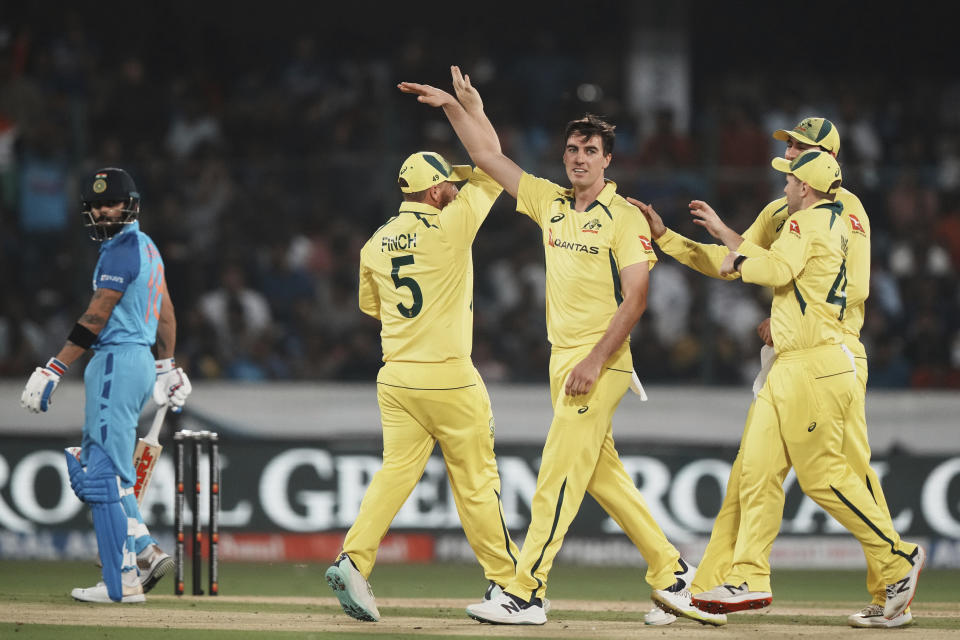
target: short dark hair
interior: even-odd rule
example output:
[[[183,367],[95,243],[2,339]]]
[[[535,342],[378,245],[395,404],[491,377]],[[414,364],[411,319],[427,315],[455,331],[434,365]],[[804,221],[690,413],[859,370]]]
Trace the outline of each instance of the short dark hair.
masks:
[[[402,192],[403,201],[412,202],[424,202],[428,192],[431,187],[427,187],[429,188],[415,192]],[[402,178],[400,179],[401,187],[406,185],[406,181]]]
[[[836,201],[841,183],[841,180],[835,180],[830,186],[827,191],[819,191],[808,184],[808,185],[820,199],[826,199],[830,201]]]
[[[593,114],[587,113],[583,118],[571,121],[567,124],[564,137],[564,146],[569,138],[573,135],[577,135],[587,139],[591,138],[595,135],[600,136],[602,143],[602,150],[604,155],[608,155],[612,153],[614,147],[615,133],[615,126],[607,122],[600,117]]]

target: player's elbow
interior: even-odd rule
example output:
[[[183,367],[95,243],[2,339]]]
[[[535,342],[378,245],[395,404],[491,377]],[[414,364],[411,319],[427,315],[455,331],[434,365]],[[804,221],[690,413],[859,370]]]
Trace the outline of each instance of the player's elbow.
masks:
[[[647,307],[647,296],[645,292],[641,291],[634,292],[626,292],[623,301],[622,306],[626,306],[634,318],[639,318],[645,311]]]

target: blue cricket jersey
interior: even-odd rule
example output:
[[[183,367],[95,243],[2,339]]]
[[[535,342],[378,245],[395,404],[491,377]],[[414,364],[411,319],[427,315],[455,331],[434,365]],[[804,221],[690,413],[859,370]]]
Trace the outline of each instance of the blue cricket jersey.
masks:
[[[141,344],[149,347],[155,343],[161,306],[164,277],[164,267],[162,259],[151,238],[141,231],[138,222],[132,222],[120,233],[102,243],[98,262],[93,276],[93,289],[104,288],[124,292],[93,347],[94,349],[121,344]]]

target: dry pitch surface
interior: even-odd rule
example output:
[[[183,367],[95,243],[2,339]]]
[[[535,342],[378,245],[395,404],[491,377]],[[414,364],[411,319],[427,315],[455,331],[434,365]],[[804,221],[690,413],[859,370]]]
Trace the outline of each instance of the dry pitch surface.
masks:
[[[427,599],[385,598],[377,601],[384,619],[378,623],[361,623],[339,613],[318,612],[316,607],[338,607],[335,598],[256,597],[219,596],[217,602],[250,605],[250,611],[203,610],[203,603],[211,602],[212,598],[195,598],[197,607],[183,608],[182,603],[193,598],[156,595],[149,597],[150,606],[124,605],[49,604],[24,602],[0,602],[0,623],[172,629],[199,629],[236,631],[240,637],[270,631],[330,633],[347,638],[353,633],[413,636],[600,639],[633,637],[641,634],[690,638],[724,637],[833,638],[870,632],[837,625],[856,607],[822,609],[803,603],[786,603],[771,608],[768,613],[731,615],[732,623],[720,628],[704,626],[685,620],[666,626],[646,626],[636,621],[590,620],[590,612],[640,614],[647,603],[555,600],[547,625],[526,627],[483,625],[457,613],[471,601],[460,599]],[[923,638],[957,637],[957,629],[931,628],[922,621],[960,617],[960,603],[930,603],[913,607],[920,624],[897,632]],[[268,608],[275,605],[308,606],[312,611],[301,613],[256,612],[257,604]],[[423,610],[436,609],[438,617],[423,617]],[[833,625],[824,621],[824,616],[832,618]]]

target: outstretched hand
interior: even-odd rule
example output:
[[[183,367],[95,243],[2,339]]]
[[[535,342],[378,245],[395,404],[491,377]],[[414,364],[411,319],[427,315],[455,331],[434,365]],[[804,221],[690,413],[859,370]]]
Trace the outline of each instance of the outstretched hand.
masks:
[[[441,107],[447,104],[456,103],[456,99],[447,92],[430,85],[407,82],[402,82],[397,85],[402,92],[418,95],[417,100],[430,106],[437,107]]]
[[[454,65],[451,68],[452,81],[456,96],[460,103],[467,112],[475,113],[483,110],[483,103],[478,91],[472,85],[470,81],[469,75],[462,74],[459,67]]]
[[[652,205],[647,204],[628,196],[626,200],[631,204],[638,208],[644,216],[649,224],[652,237],[655,240],[659,239],[666,231],[666,227],[661,218]]]
[[[694,223],[705,228],[713,237],[723,241],[723,232],[728,229],[726,226],[711,206],[705,202],[700,200],[692,200],[689,204],[690,213],[695,216]]]

